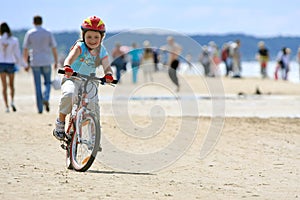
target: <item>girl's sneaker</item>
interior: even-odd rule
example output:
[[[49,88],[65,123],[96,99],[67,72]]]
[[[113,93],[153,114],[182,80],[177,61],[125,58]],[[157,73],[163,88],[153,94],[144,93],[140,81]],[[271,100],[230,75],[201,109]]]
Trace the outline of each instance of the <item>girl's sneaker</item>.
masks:
[[[65,136],[66,136],[65,131],[65,122],[62,122],[57,119],[56,122],[56,127],[53,131],[53,135],[56,139],[60,140],[64,140]]]

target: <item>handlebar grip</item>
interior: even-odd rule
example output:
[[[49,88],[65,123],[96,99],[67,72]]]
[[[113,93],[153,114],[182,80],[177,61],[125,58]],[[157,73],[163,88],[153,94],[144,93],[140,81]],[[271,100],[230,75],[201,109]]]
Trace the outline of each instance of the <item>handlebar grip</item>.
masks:
[[[117,84],[118,82],[118,80],[113,80],[112,84]]]
[[[65,74],[65,70],[63,69],[58,69],[58,73],[61,74]],[[72,76],[77,76],[77,72],[73,72]]]
[[[99,78],[99,79],[101,82],[101,84],[105,84],[106,83],[106,79],[104,78]],[[110,83],[113,84],[117,84],[118,82],[118,80],[114,80]]]
[[[57,73],[58,72],[60,74],[65,74],[65,71],[62,69],[58,69]]]

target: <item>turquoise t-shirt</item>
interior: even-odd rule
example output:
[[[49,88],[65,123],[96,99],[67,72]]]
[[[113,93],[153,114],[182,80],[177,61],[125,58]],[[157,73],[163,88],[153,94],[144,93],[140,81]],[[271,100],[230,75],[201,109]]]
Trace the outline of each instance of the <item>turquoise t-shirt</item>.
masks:
[[[96,56],[91,55],[90,51],[84,43],[80,41],[76,43],[76,46],[79,46],[81,50],[81,53],[71,66],[72,69],[77,72],[81,74],[88,75],[90,75],[90,73],[94,73],[96,72],[96,68],[95,63]],[[104,46],[102,45],[101,44],[100,54],[99,56],[101,60],[108,56],[107,52]]]
[[[131,56],[131,60],[134,62],[140,62],[141,58],[143,54],[143,49],[135,49],[131,50],[128,54]]]

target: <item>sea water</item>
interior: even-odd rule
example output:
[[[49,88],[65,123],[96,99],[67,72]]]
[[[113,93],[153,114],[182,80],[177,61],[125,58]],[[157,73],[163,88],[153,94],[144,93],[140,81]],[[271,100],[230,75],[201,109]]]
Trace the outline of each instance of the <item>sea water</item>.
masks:
[[[256,61],[249,61],[247,62],[242,62],[241,66],[242,70],[241,74],[244,78],[251,77],[261,77],[260,68],[259,63]],[[179,69],[179,73],[184,74],[199,74],[203,75],[203,68],[201,64],[199,63],[194,63],[189,67],[188,63],[182,62],[180,65]],[[300,83],[300,79],[299,75],[300,71],[299,68],[299,64],[295,61],[294,61],[290,63],[290,70],[288,74],[288,81],[296,83]],[[267,70],[267,74],[268,78],[272,79],[276,78],[274,77],[275,69],[277,65],[275,61],[271,61],[268,63]],[[218,66],[218,69],[217,74],[220,76],[224,76],[226,72],[225,64],[221,62]],[[279,72],[279,74],[279,79],[281,76]]]

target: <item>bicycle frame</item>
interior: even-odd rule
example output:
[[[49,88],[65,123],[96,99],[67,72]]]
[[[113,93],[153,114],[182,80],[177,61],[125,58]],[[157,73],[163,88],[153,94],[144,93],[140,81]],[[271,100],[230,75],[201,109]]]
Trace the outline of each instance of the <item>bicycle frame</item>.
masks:
[[[102,85],[105,83],[105,79],[96,77],[94,73],[89,76],[83,75],[75,72],[74,76],[81,81],[78,91],[78,99],[73,103],[72,110],[69,116],[69,120],[67,129],[66,134],[66,138],[63,142],[65,143],[60,146],[66,150],[66,163],[68,169],[74,169],[77,171],[86,171],[92,164],[97,154],[97,151],[101,150],[100,144],[101,132],[99,118],[95,116],[95,113],[88,108],[90,96],[89,98],[89,92],[95,90],[95,97],[98,93],[98,85],[93,82],[98,80]],[[92,83],[90,87],[96,87],[96,90],[93,89],[87,92],[89,83]],[[58,73],[64,73],[64,70],[59,70]],[[114,79],[113,84],[115,84],[118,82]],[[80,153],[78,154],[78,149],[80,149]],[[81,153],[81,150],[85,151]]]
[[[77,101],[73,103],[72,110],[70,114],[69,122],[68,123],[68,127],[66,133],[66,138],[67,140],[65,141],[67,145],[68,145],[73,135],[72,134],[76,133],[77,135],[77,142],[82,142],[81,139],[81,135],[79,131],[77,131],[77,127],[79,127],[79,122],[83,119],[78,119],[78,116],[83,116],[82,113],[85,112],[88,114],[90,111],[87,107],[89,103],[88,94],[86,88],[88,84],[88,83],[92,80],[81,77],[80,79],[84,82],[82,83],[81,84],[78,93],[78,99]],[[71,133],[72,127],[74,131]]]

